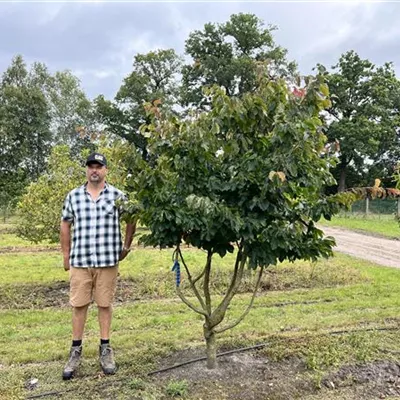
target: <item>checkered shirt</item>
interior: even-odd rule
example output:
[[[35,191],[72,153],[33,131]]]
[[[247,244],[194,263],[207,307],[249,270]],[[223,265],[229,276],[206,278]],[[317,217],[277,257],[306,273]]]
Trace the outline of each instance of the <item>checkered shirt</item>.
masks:
[[[70,254],[70,265],[73,267],[108,267],[117,265],[119,260],[119,256],[122,250],[122,243],[119,218],[120,216],[120,211],[115,204],[115,200],[121,198],[125,199],[125,195],[118,189],[106,183],[106,185],[95,202],[86,189],[86,184],[79,187],[69,192],[65,200],[62,213],[62,220],[73,223],[73,236]]]

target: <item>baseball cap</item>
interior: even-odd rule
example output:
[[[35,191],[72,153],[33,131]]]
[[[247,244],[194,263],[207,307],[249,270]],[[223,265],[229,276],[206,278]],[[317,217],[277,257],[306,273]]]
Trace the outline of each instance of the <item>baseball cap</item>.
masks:
[[[88,165],[91,163],[96,163],[100,164],[104,166],[107,166],[107,161],[104,155],[96,152],[90,154],[87,159],[86,161],[86,165]]]

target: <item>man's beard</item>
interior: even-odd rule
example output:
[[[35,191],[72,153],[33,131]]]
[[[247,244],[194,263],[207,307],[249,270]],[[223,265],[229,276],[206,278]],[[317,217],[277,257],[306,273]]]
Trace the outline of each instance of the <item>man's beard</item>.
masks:
[[[98,175],[91,175],[90,178],[90,180],[96,182],[100,181],[100,176]]]

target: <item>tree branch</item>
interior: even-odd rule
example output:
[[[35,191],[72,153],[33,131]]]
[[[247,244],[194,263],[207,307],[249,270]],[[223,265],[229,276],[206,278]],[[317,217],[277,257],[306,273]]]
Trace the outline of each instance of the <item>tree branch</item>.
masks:
[[[308,229],[309,229],[309,224],[301,218],[299,218],[300,222]]]
[[[257,292],[260,285],[261,280],[264,268],[264,266],[263,265],[260,269],[258,277],[252,297],[250,302],[247,308],[241,316],[236,321],[229,325],[220,329],[213,331],[217,334],[219,334],[228,330],[231,329],[239,324],[246,316],[249,312],[253,305],[255,298]]]
[[[206,270],[206,266],[201,273],[200,275],[193,279],[193,284],[196,284],[198,280],[199,281],[204,275]]]
[[[340,119],[336,114],[335,112],[330,109],[326,109],[325,111],[329,113],[332,117],[336,118],[337,121],[340,121]]]
[[[228,306],[233,297],[236,293],[240,283],[242,279],[244,267],[246,261],[246,257],[242,250],[242,244],[241,242],[236,260],[233,274],[230,285],[222,301],[214,311],[211,316],[211,328],[217,326],[223,319],[226,312]]]
[[[182,292],[181,292],[180,288],[176,288],[177,293],[180,298],[182,301],[184,303],[191,309],[195,312],[206,317],[207,318],[209,317],[205,311],[201,310],[194,305],[186,299]]]
[[[184,260],[184,259],[181,251],[179,247],[178,252],[178,253],[181,259],[187,274],[188,278],[191,288],[193,291],[201,306],[204,311],[205,314],[208,310],[205,303],[198,290],[196,286],[195,287],[195,282],[193,281],[188,267]]]
[[[206,303],[206,309],[209,315],[211,315],[211,299],[209,287],[210,279],[212,252],[209,249],[207,256],[207,260],[206,265],[204,270],[205,274],[203,285],[203,289]]]

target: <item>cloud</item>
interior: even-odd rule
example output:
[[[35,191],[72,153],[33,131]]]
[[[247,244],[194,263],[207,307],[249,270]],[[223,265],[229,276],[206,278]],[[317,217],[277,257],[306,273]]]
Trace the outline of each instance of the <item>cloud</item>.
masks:
[[[131,70],[134,55],[161,48],[173,48],[182,55],[184,51],[184,43],[191,31],[201,29],[206,22],[225,22],[233,12],[252,12],[268,23],[278,25],[279,29],[275,34],[276,42],[289,50],[289,58],[296,60],[302,72],[307,74],[319,62],[327,66],[334,65],[343,52],[353,49],[363,57],[381,65],[384,61],[393,61],[400,73],[400,54],[397,49],[400,38],[400,30],[397,20],[400,10],[400,3],[364,3],[360,2],[338,3],[325,2],[317,3],[238,3],[107,3],[93,3],[13,4],[0,2],[0,71],[6,69],[15,54],[22,54],[27,62],[40,61],[47,63],[51,71],[69,69],[79,76],[83,86],[91,98],[103,92],[109,98],[114,96],[124,78]]]
[[[65,5],[61,3],[51,3],[46,6],[45,7],[42,3],[41,7],[41,12],[37,14],[37,18],[35,21],[36,24],[40,26],[44,26],[50,23],[57,18],[62,15],[62,10],[64,9]]]
[[[117,72],[115,70],[105,69],[88,69],[82,70],[78,69],[73,71],[74,75],[78,77],[80,79],[84,79],[89,76],[91,76],[97,79],[101,80],[109,78],[118,76]]]

